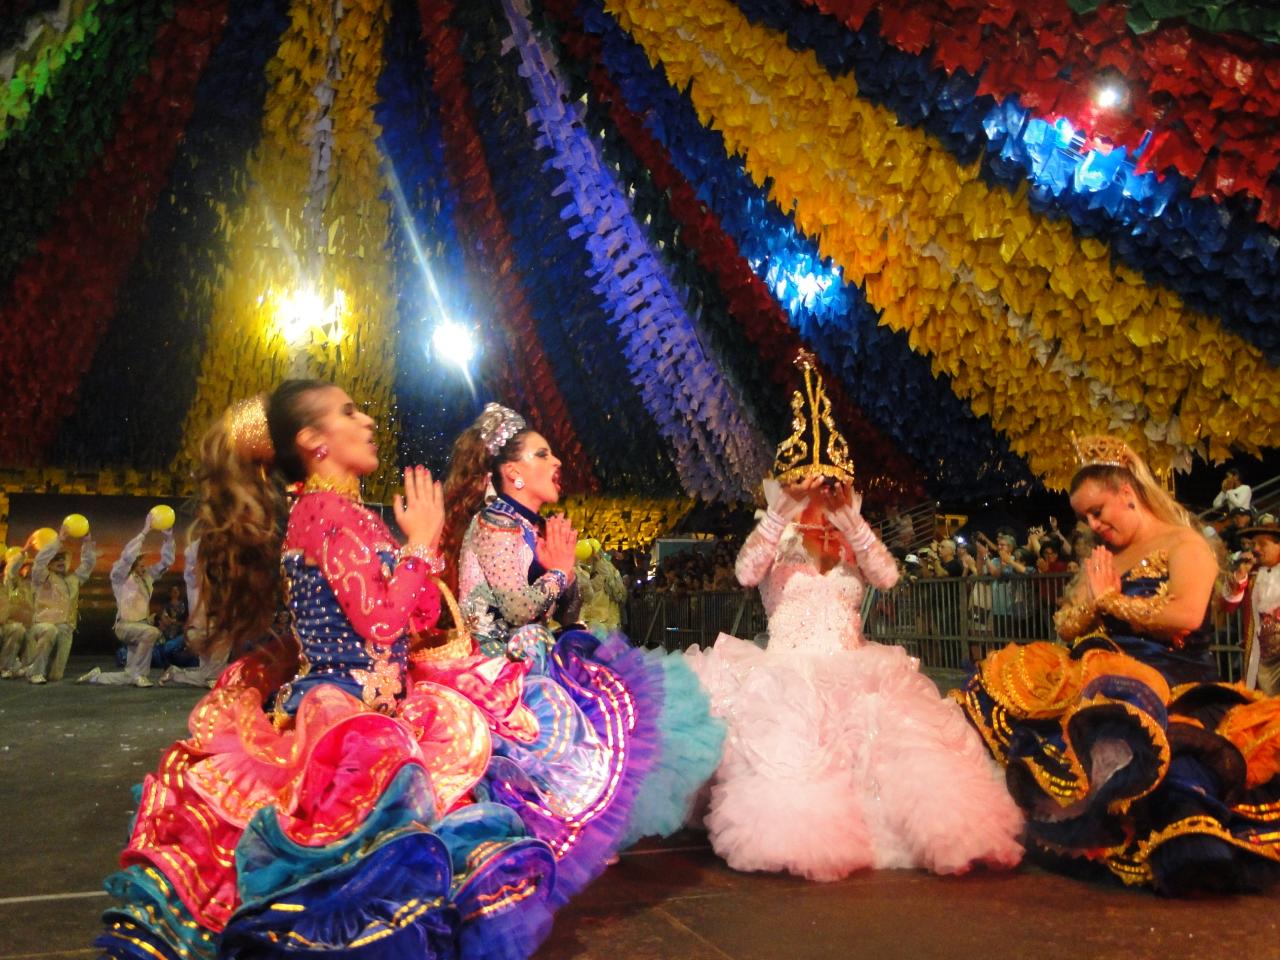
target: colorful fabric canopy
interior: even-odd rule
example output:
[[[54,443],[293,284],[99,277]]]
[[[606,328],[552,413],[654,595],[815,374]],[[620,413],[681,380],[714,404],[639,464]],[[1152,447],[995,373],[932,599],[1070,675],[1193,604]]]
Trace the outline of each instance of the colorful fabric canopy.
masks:
[[[1032,6],[1007,0],[699,0],[343,0],[2,0],[0,15],[0,369],[11,415],[0,419],[0,462],[10,481],[153,491],[160,477],[187,477],[202,429],[230,402],[298,373],[336,379],[379,419],[382,449],[443,469],[452,438],[490,398],[518,407],[558,450],[571,492],[657,497],[749,500],[789,424],[796,350],[816,354],[870,501],[1001,494],[1063,484],[1073,469],[1069,433],[1118,432],[1161,470],[1278,446],[1280,407],[1280,13],[1263,0],[1045,0]],[[447,320],[474,332],[480,352],[463,371],[436,332]],[[393,477],[398,459],[389,456],[373,496]]]

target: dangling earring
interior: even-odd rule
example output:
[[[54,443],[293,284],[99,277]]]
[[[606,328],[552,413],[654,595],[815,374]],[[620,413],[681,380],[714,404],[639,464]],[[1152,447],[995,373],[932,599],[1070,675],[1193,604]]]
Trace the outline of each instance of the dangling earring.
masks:
[[[525,488],[525,483],[521,477],[517,476],[514,480],[513,485],[518,490]]]
[[[316,450],[314,456],[317,461],[324,460],[330,454],[326,444],[321,444]]]

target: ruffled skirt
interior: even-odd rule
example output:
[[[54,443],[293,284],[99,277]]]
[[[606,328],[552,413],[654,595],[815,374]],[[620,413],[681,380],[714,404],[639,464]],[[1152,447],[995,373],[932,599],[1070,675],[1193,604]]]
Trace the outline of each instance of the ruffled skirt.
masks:
[[[680,825],[696,788],[710,775],[719,757],[719,730],[687,666],[633,650],[623,641],[570,633],[523,664],[475,657],[418,668],[394,716],[375,712],[333,684],[309,689],[291,722],[278,729],[263,708],[279,682],[252,659],[234,664],[190,715],[190,737],[173,745],[140,789],[139,806],[119,872],[107,881],[122,905],[109,909],[100,946],[113,958],[315,956],[524,958],[549,932],[552,912],[603,870],[609,858],[634,836]]]
[[[990,758],[954,703],[944,699],[901,648],[867,644],[856,649],[827,652],[764,650],[737,638],[722,634],[713,648],[686,654],[711,696],[713,711],[728,724],[728,742],[712,790],[706,822],[715,851],[737,870],[789,871],[816,880],[834,880],[864,868],[921,867],[943,874],[961,873],[977,862],[1005,868],[1019,863],[1022,819]]]
[[[1267,699],[1238,685],[1191,682],[1172,687],[1160,671],[1125,654],[1117,642],[1092,636],[1071,649],[1050,643],[1009,646],[988,656],[956,697],[995,758],[1006,767],[1009,790],[1027,817],[1027,846],[1037,859],[1064,872],[1091,878],[1111,877],[1170,895],[1253,890],[1275,881],[1280,862],[1280,777],[1276,777],[1280,734],[1280,701]]]

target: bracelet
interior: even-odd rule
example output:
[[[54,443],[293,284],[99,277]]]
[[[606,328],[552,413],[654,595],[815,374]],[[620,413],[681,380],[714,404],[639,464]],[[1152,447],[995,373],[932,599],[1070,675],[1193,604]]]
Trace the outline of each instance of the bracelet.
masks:
[[[1170,603],[1167,581],[1152,594],[1147,596],[1129,596],[1114,588],[1107,591],[1096,599],[1096,606],[1100,612],[1117,617],[1138,628],[1151,628],[1157,624],[1160,612]]]
[[[769,542],[775,543],[779,541],[789,522],[770,508],[760,522],[758,528]]]
[[[416,543],[402,546],[398,554],[399,561],[407,564],[410,570],[419,561],[426,564],[429,574],[437,576],[444,571],[446,564],[444,557],[437,551],[424,544]]]

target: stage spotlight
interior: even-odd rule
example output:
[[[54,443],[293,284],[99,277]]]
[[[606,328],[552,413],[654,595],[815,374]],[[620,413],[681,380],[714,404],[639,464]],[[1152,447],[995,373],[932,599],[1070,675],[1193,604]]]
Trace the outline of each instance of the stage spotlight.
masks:
[[[345,294],[340,290],[335,291],[332,300],[326,302],[319,292],[311,288],[302,288],[292,291],[279,299],[275,312],[275,326],[282,338],[292,347],[298,347],[310,340],[323,343],[336,342],[343,337],[342,316],[345,305]]]
[[[437,326],[432,336],[432,345],[435,356],[466,370],[476,353],[476,342],[471,330],[461,324],[451,321],[445,321]]]
[[[1101,109],[1109,110],[1120,107],[1127,101],[1128,91],[1124,84],[1114,79],[1110,79],[1097,85],[1094,92],[1094,102]]]

